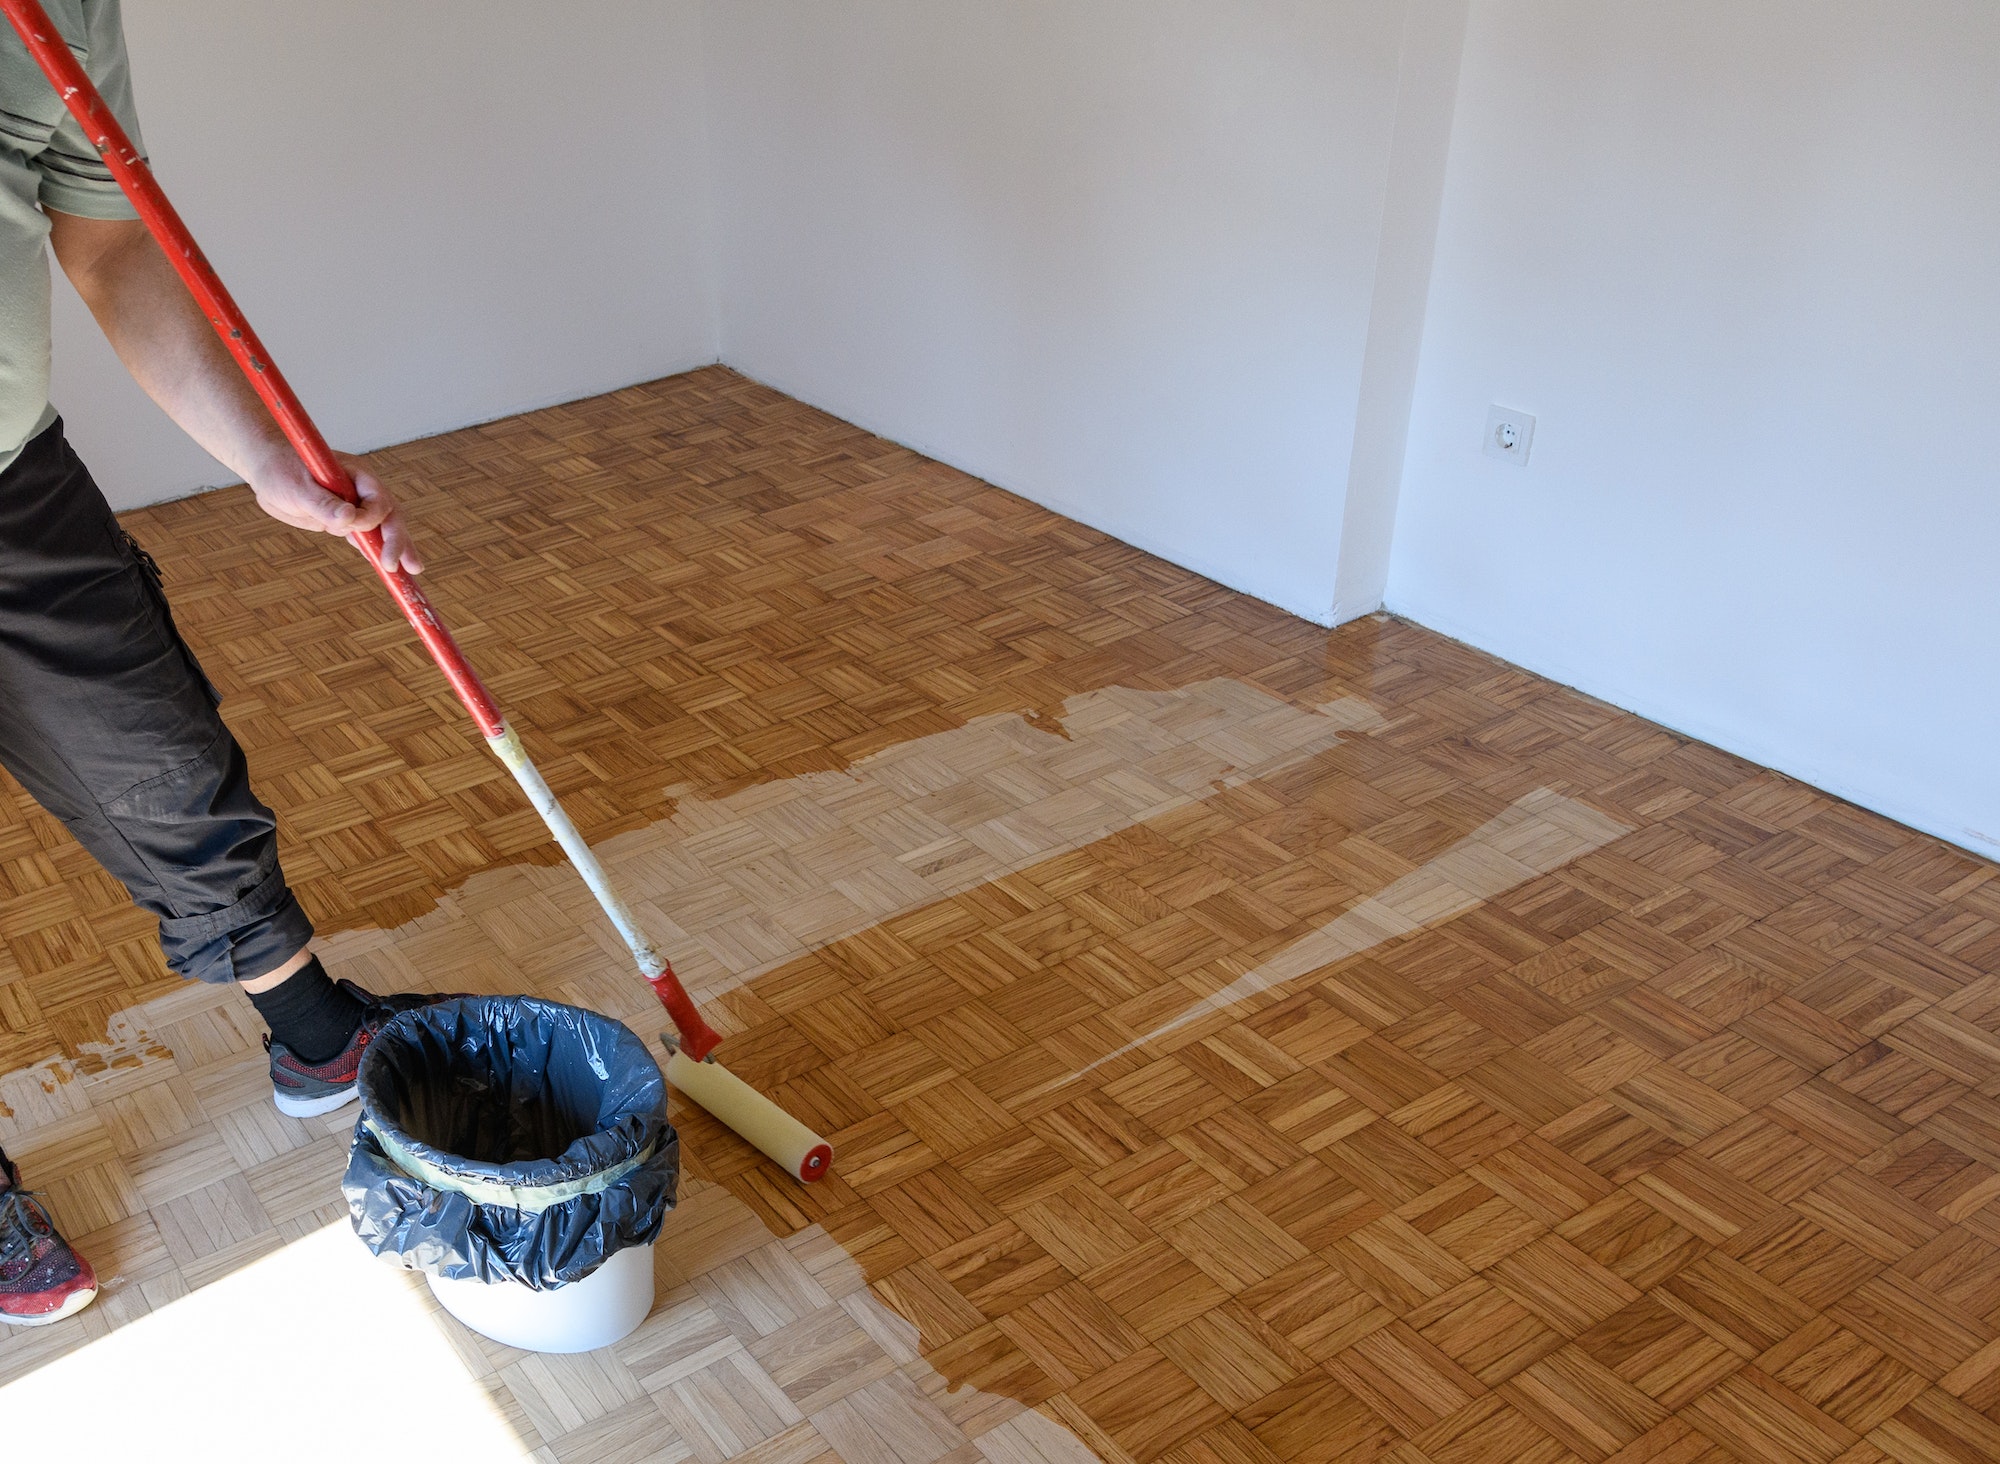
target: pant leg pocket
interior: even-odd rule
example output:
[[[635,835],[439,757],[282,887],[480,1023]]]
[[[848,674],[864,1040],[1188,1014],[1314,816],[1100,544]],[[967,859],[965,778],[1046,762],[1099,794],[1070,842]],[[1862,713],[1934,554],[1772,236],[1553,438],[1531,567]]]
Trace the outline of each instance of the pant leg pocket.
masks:
[[[119,526],[117,532],[125,551],[139,571],[139,577],[145,588],[146,597],[164,633],[177,648],[194,677],[204,689],[212,705],[220,706],[222,695],[206,674],[194,652],[178,629],[163,587],[162,574],[157,562],[130,532]]]
[[[251,792],[240,748],[226,728],[216,721],[211,738],[190,757],[98,805],[106,818],[116,824],[162,876],[171,871],[190,883],[193,902],[210,909],[231,903],[268,871],[258,867],[273,839],[276,820]]]
[[[218,720],[212,739],[195,754],[101,805],[103,817],[118,831],[130,856],[144,865],[150,888],[140,903],[160,917],[160,943],[169,964],[180,974],[204,981],[226,981],[271,970],[310,940],[313,927],[285,882],[277,854],[274,817],[252,792],[240,747]]]

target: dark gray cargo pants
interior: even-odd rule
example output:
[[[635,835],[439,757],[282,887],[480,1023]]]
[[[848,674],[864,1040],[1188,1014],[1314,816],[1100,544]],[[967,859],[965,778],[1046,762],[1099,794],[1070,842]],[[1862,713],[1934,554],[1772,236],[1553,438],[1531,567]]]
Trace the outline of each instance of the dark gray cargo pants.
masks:
[[[243,752],[216,712],[217,696],[175,627],[150,557],[123,531],[57,422],[34,439],[0,476],[0,761],[146,909],[159,917],[161,946],[169,965],[181,975],[212,982],[254,978],[282,964],[312,938],[312,925],[284,880],[277,854],[274,816],[252,793]]]

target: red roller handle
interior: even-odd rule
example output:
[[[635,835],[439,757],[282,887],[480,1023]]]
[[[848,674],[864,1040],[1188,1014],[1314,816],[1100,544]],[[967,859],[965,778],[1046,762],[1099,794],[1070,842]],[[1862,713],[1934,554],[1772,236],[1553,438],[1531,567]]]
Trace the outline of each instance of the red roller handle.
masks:
[[[680,1033],[682,1049],[691,1060],[700,1061],[707,1059],[723,1039],[705,1021],[691,997],[671,970],[667,968],[660,976],[648,978],[656,994]]]
[[[209,262],[118,121],[37,0],[0,0],[0,8],[93,145],[316,483],[350,503],[359,501],[355,486]],[[381,579],[484,736],[499,737],[506,727],[498,706],[412,577],[382,563],[380,531],[371,530],[348,536]],[[648,978],[695,1057],[705,1056],[719,1041],[670,968]]]

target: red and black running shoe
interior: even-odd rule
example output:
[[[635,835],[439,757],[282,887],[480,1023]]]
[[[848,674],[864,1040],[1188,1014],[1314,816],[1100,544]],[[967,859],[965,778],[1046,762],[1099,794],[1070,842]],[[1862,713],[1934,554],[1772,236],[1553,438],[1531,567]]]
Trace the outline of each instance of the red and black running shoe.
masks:
[[[48,1325],[73,1315],[89,1305],[98,1290],[94,1271],[63,1239],[36,1193],[22,1189],[18,1170],[0,1155],[0,1322],[25,1326]]]
[[[282,1043],[264,1036],[277,1109],[290,1117],[307,1118],[331,1112],[358,1097],[357,1080],[360,1062],[371,1040],[389,1020],[402,1011],[456,998],[464,993],[437,994],[398,994],[380,998],[344,979],[336,983],[365,1006],[363,1019],[343,1051],[318,1065],[305,1062]]]

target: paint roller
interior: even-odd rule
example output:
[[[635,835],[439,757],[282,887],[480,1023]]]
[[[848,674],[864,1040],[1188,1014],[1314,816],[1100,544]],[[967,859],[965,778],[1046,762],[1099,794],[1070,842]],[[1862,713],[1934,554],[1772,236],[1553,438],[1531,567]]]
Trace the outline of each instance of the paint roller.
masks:
[[[803,1182],[818,1180],[831,1168],[832,1150],[820,1137],[713,1059],[721,1037],[706,1023],[665,957],[658,952],[525,751],[520,740],[412,577],[383,563],[377,530],[349,537],[377,573],[500,761],[509,769],[620,934],[675,1025],[667,1081]],[[37,0],[0,0],[0,7],[91,142],[313,478],[322,487],[350,503],[359,501],[352,481],[270,357],[120,125]]]

